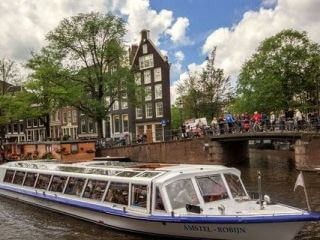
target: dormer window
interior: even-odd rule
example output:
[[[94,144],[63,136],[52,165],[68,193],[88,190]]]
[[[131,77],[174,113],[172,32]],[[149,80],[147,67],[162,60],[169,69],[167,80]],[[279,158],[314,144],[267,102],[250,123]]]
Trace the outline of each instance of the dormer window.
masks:
[[[147,44],[143,44],[142,48],[143,50],[143,54],[147,54],[148,52]]]

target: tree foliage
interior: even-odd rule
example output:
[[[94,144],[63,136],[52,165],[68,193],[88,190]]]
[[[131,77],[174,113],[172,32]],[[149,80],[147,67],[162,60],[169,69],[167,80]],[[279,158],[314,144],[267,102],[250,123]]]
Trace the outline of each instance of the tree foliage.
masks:
[[[189,77],[179,84],[177,90],[180,97],[180,100],[183,105],[184,111],[184,116],[187,118],[196,118],[205,117],[208,119],[212,118],[213,115],[219,115],[225,105],[231,97],[231,92],[230,81],[229,77],[225,77],[223,69],[217,68],[215,65],[216,49],[214,49],[208,57],[205,67],[200,74],[197,74],[189,72]]]
[[[102,120],[106,118],[114,102],[117,100],[131,96],[130,89],[134,88],[132,75],[126,59],[126,50],[123,41],[123,37],[125,33],[125,26],[122,19],[110,14],[91,13],[87,14],[81,14],[62,20],[56,29],[50,32],[47,36],[48,46],[44,48],[41,52],[33,55],[27,66],[34,71],[27,89],[32,92],[36,102],[41,103],[44,108],[48,110],[65,105],[74,106],[83,113],[97,122],[98,126],[98,136],[102,137]]]
[[[307,108],[315,105],[314,100],[314,92],[317,80],[320,76],[320,65],[319,63],[320,49],[318,44],[312,42],[308,37],[306,32],[300,32],[293,30],[285,30],[265,40],[260,45],[257,51],[242,67],[237,88],[237,96],[233,106],[236,112],[251,112],[255,111],[266,112],[278,110],[287,110],[290,108]]]

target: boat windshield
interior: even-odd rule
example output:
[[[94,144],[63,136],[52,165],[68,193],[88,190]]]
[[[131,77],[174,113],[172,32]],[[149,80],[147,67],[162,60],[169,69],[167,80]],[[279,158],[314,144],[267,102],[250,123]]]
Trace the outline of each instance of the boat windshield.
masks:
[[[221,176],[220,174],[216,174],[216,175],[205,176],[197,177],[196,178],[201,194],[205,203],[207,203],[225,199],[228,199],[228,193]]]
[[[226,181],[229,187],[233,198],[239,198],[246,197],[247,195],[244,189],[240,179],[239,177],[233,174],[224,174]]]
[[[186,204],[198,205],[199,204],[199,200],[198,198],[192,182],[191,179],[181,179],[167,185],[166,188],[171,205],[173,210],[186,207]]]

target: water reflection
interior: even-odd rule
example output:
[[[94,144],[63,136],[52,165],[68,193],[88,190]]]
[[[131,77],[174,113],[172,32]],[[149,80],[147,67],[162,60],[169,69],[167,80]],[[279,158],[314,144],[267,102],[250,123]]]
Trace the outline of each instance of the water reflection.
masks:
[[[110,239],[117,240],[136,240],[151,239],[148,237],[118,231],[114,231],[100,226],[48,211],[0,197],[0,240],[11,240],[22,239],[27,240],[42,239],[65,240],[85,240],[89,239],[94,240]],[[275,161],[260,160],[252,160],[245,164],[237,166],[242,172],[242,177],[248,190],[255,192],[257,191],[257,170],[261,170],[263,176],[262,183],[263,189],[273,200],[306,209],[306,204],[302,187],[293,193],[293,189],[298,173],[289,162],[279,160]],[[306,184],[309,192],[312,209],[316,211],[320,211],[320,175],[316,173],[306,173],[305,178]],[[308,223],[294,240],[320,239],[320,223]]]

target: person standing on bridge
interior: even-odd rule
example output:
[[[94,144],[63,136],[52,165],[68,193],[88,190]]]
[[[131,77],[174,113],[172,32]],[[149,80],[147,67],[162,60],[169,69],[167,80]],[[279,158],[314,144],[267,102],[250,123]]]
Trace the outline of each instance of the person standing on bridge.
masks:
[[[231,134],[233,131],[234,119],[231,113],[229,112],[226,116],[225,118],[228,126],[228,132]]]

